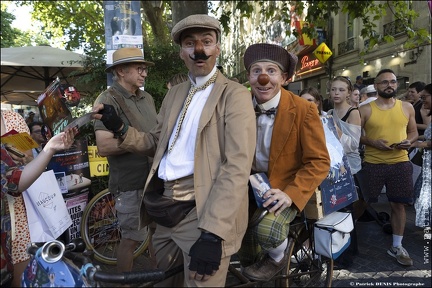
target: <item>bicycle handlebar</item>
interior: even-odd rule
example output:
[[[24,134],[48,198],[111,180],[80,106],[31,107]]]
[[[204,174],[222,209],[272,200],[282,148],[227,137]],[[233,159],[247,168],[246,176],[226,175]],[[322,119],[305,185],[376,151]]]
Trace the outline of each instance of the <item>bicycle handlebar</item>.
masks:
[[[98,281],[110,283],[128,284],[133,283],[159,281],[165,279],[166,272],[160,269],[119,273],[106,272],[98,270],[91,262],[90,258],[83,254],[79,243],[70,243],[65,245],[58,241],[55,240],[44,243],[32,243],[27,249],[28,254],[33,255],[39,253],[43,260],[52,263],[59,261],[63,257],[74,262],[80,263],[82,267],[81,270],[86,278],[90,281]]]
[[[117,273],[106,272],[97,270],[95,267],[89,267],[86,271],[86,276],[95,281],[98,281],[110,283],[119,283],[123,284],[134,283],[141,283],[146,282],[159,281],[165,279],[165,272],[162,270],[150,270],[129,272]]]

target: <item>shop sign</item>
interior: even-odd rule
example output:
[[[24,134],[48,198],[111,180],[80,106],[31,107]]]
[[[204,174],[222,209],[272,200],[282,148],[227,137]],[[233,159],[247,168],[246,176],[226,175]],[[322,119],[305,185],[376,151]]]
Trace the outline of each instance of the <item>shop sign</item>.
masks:
[[[90,171],[91,177],[100,176],[105,176],[109,175],[109,166],[107,158],[105,157],[100,156],[97,151],[97,146],[88,146],[90,168]]]
[[[322,63],[324,64],[332,55],[332,52],[325,43],[321,43],[313,52],[313,53],[318,60]]]
[[[323,66],[317,58],[311,53],[301,56],[301,57],[298,62],[296,68],[296,76],[301,77],[306,74],[322,69]]]

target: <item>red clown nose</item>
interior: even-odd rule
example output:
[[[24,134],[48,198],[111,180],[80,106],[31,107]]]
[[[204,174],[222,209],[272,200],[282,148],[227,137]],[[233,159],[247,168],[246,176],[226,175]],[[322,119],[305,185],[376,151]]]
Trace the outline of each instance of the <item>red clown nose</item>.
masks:
[[[269,83],[270,79],[270,77],[266,74],[260,74],[258,77],[258,83],[263,86]]]

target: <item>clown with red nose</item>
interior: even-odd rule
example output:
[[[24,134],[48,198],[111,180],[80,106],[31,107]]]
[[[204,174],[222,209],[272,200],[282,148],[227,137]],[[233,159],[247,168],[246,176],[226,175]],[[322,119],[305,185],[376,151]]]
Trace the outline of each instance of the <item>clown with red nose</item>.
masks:
[[[280,46],[271,44],[260,43],[252,45],[246,49],[244,56],[244,62],[252,92],[252,100],[255,107],[257,134],[255,154],[252,166],[252,174],[259,173],[265,173],[268,177],[271,188],[266,191],[263,196],[264,201],[263,206],[268,212],[260,222],[254,227],[249,227],[245,235],[239,252],[238,252],[244,276],[252,280],[261,281],[269,281],[287,265],[288,260],[287,249],[290,224],[298,213],[302,211],[315,190],[327,175],[330,165],[330,161],[326,146],[324,132],[316,105],[286,90],[280,88],[293,76],[297,62],[297,57]],[[256,208],[253,201],[249,201],[249,211],[255,211],[254,218],[262,212]],[[261,259],[258,254],[264,255]]]

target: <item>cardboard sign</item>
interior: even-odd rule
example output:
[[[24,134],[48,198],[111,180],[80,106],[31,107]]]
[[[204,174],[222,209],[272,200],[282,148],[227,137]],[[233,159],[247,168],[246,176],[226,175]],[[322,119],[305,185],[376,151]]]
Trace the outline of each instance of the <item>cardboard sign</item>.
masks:
[[[98,154],[97,146],[88,146],[89,157],[90,169],[90,175],[91,177],[100,176],[105,176],[109,175],[109,166],[108,161],[106,157],[103,157]]]

